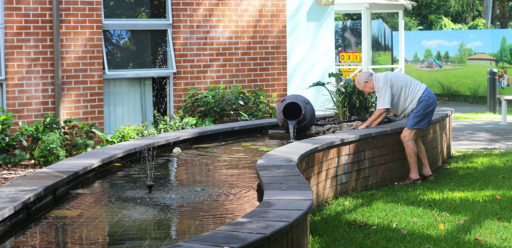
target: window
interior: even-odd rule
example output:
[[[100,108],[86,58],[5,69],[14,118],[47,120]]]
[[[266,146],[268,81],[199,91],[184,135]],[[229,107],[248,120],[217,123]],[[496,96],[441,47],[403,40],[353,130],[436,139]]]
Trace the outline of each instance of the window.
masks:
[[[104,18],[107,19],[162,19],[169,20],[167,10],[169,9],[165,0],[148,1],[118,0],[104,0]]]
[[[130,79],[124,78],[122,79],[110,79],[104,80],[104,95],[105,99],[104,104],[105,126],[104,129],[105,133],[109,134],[113,133],[114,128],[125,126],[138,124],[152,121],[153,110],[152,91],[152,82],[151,78],[134,78]]]
[[[171,76],[176,70],[172,40],[172,30],[171,5],[170,0],[142,0],[138,1],[124,0],[104,0],[103,3],[104,16],[103,23],[105,78],[163,77]]]
[[[151,123],[153,119],[153,111],[156,110],[160,114],[172,114],[172,73],[176,71],[172,39],[172,31],[171,0],[103,0],[103,29],[104,73],[104,103],[105,133],[112,133],[115,127],[144,123],[143,122]]]

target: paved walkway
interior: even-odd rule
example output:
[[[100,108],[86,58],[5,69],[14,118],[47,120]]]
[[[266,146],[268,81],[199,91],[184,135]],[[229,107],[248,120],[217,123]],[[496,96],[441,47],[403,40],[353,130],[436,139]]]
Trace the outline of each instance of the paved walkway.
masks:
[[[453,120],[452,127],[452,150],[488,150],[497,149],[499,150],[512,149],[512,119],[509,116],[508,123],[502,123],[501,119],[491,120]],[[469,104],[448,102],[449,103],[439,103],[437,107],[448,107],[454,109],[455,113],[487,112],[487,108],[486,105]]]

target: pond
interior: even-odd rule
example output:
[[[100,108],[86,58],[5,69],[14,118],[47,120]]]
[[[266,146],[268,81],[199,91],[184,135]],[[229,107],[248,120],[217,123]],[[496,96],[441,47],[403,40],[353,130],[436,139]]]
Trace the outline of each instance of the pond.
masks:
[[[84,247],[142,247],[159,247],[176,243],[215,229],[241,217],[252,210],[258,205],[256,189],[258,181],[256,170],[256,161],[264,154],[270,150],[286,144],[286,140],[273,140],[260,134],[192,145],[183,145],[181,154],[159,149],[155,162],[153,191],[150,195],[145,185],[147,173],[145,162],[125,162],[115,163],[106,169],[103,177],[93,183],[75,190],[60,204],[6,241],[3,245],[9,247],[40,246],[45,247],[67,246]]]

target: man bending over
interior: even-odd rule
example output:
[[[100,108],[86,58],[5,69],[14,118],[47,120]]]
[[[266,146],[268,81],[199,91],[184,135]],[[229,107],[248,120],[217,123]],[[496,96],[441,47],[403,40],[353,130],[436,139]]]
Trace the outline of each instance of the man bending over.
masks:
[[[376,111],[359,128],[373,127],[378,125],[386,116],[390,111],[401,117],[408,117],[405,127],[400,137],[404,146],[410,170],[408,178],[401,181],[395,182],[395,184],[413,184],[421,182],[422,179],[432,179],[433,175],[431,171],[424,146],[420,138],[420,132],[428,126],[432,118],[437,104],[437,100],[434,94],[426,85],[407,75],[399,72],[393,72],[375,73],[365,71],[358,74],[355,81],[357,88],[367,94],[372,93],[376,93],[377,99]],[[418,157],[422,165],[422,173],[418,172]]]

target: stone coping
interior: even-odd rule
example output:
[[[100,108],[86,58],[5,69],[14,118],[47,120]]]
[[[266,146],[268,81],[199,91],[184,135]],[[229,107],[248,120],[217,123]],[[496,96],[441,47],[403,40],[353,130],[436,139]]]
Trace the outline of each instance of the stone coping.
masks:
[[[169,247],[263,247],[294,229],[308,217],[314,203],[313,192],[307,181],[297,167],[302,158],[316,151],[365,138],[391,133],[401,132],[405,125],[405,120],[397,122],[363,130],[352,130],[301,140],[272,150],[259,159],[257,163],[257,171],[264,193],[263,199],[257,208],[238,219],[217,229]],[[59,190],[78,178],[101,165],[151,146],[169,145],[182,141],[214,134],[242,131],[250,129],[267,128],[278,125],[276,119],[262,120],[231,123],[185,130],[148,137],[109,146],[72,157],[37,171],[33,174],[19,179],[12,183],[0,188],[0,233],[4,233],[10,226],[30,217],[37,208],[47,202],[55,201],[59,196]],[[433,118],[433,123],[449,118],[454,111],[446,108],[437,108]]]

